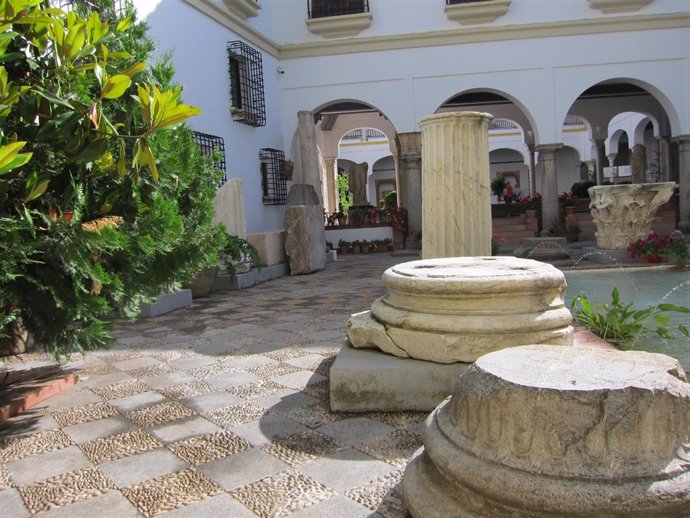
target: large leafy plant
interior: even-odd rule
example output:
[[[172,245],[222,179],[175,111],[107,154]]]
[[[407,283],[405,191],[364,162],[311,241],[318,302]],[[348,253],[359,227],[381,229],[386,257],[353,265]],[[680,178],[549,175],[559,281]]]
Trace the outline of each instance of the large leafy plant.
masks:
[[[621,303],[619,290],[614,288],[611,295],[612,299],[611,305],[605,304],[592,304],[586,295],[580,294],[573,299],[571,307],[575,312],[575,319],[577,323],[585,327],[601,338],[623,348],[632,340],[638,336],[654,332],[663,338],[670,339],[676,338],[675,333],[668,327],[670,320],[668,313],[690,313],[690,308],[671,304],[660,304],[642,309],[635,309],[632,303]],[[685,336],[690,336],[688,329],[680,323],[676,331]]]
[[[200,111],[181,102],[181,88],[171,83],[172,69],[166,62],[152,69],[144,65],[152,46],[142,24],[133,23],[133,12],[117,13],[111,0],[94,0],[95,9],[87,9],[77,2],[70,12],[52,8],[44,0],[0,0],[0,321],[7,327],[20,320],[39,343],[57,354],[107,345],[110,317],[115,313],[131,316],[137,313],[139,304],[189,278],[197,270],[214,262],[223,232],[211,225],[212,201],[218,174],[196,149],[190,131],[177,125]]]

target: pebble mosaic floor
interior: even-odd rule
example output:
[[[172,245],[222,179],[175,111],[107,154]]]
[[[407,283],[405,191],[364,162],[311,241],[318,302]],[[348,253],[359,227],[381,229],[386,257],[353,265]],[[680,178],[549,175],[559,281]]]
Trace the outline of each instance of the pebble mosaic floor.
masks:
[[[96,352],[70,364],[81,380],[73,387],[3,424],[0,430],[0,515],[6,518],[29,516],[146,517],[161,515],[172,517],[307,517],[352,518],[369,516],[391,518],[407,517],[399,484],[408,458],[420,446],[424,412],[347,414],[330,412],[328,401],[328,371],[344,338],[347,318],[351,313],[368,309],[372,301],[386,291],[379,277],[388,266],[415,258],[378,255],[346,256],[323,271],[307,276],[284,277],[242,292],[221,292],[195,301],[193,307],[116,328],[117,343],[108,351]]]

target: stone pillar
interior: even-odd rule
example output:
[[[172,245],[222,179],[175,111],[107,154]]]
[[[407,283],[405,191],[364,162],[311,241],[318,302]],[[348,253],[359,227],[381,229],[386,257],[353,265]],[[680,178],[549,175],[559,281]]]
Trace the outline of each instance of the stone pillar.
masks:
[[[533,196],[537,191],[536,185],[535,162],[535,148],[534,144],[528,144],[529,156],[529,169],[528,173],[529,191],[529,196]]]
[[[285,216],[285,248],[291,275],[311,273],[325,268],[326,261],[325,246],[325,228],[323,218],[321,179],[313,113],[308,111],[299,111],[298,116],[298,129],[300,160],[300,167],[295,172],[292,185],[288,194],[288,206]]]
[[[489,176],[488,127],[493,117],[488,114],[475,112],[441,113],[425,117],[419,123],[422,133],[422,219],[423,223],[422,252],[424,258],[471,256],[491,256],[491,196]]]
[[[421,132],[398,133],[400,156],[400,191],[398,197],[398,204],[406,208],[408,212],[408,219],[410,228],[417,230],[422,229],[422,183]]]
[[[669,136],[659,136],[659,156],[660,182],[674,181],[677,180],[671,177],[671,142]]]
[[[604,182],[604,173],[603,169],[607,164],[607,160],[605,150],[605,139],[594,139],[597,154],[596,161],[596,181],[597,185],[602,185]]]
[[[690,467],[686,451],[690,436],[690,384],[678,361],[668,356],[636,351],[603,350],[591,347],[557,347],[549,345],[525,345],[483,355],[459,377],[452,395],[426,419],[423,446],[407,465],[402,484],[404,500],[413,517],[438,517],[587,518],[596,517],[621,518],[686,517],[690,508]]]
[[[554,144],[546,144],[537,146],[536,150],[539,154],[539,159],[542,166],[542,223],[544,229],[543,233],[548,231],[546,230],[553,221],[558,221],[560,212],[558,196],[556,161],[555,153],[564,146],[561,142]]]
[[[336,212],[338,209],[337,182],[336,183],[337,170],[336,172],[337,164],[337,157],[326,157],[323,159],[324,163],[325,175],[324,173],[326,194],[324,199],[325,209],[328,213]]]
[[[679,190],[679,228],[684,231],[690,231],[690,135],[683,135],[674,137],[673,141],[678,145],[678,172],[679,176],[678,180]]]
[[[645,146],[642,144],[635,144],[630,151],[630,162],[632,177],[632,183],[646,183],[647,179],[646,177],[647,169],[647,154]]]
[[[300,183],[312,186],[319,197],[319,203],[323,206],[321,182],[321,173],[319,165],[313,112],[309,111],[298,111],[298,134],[301,165],[298,178],[292,181],[299,184]]]

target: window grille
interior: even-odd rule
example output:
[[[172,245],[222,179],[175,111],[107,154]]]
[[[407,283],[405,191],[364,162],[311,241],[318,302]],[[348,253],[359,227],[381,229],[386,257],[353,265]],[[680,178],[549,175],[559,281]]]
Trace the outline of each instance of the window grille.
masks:
[[[316,18],[354,14],[369,12],[369,0],[307,0],[308,6],[308,18]]]
[[[214,167],[215,167],[223,172],[223,176],[220,181],[219,187],[223,185],[227,180],[226,157],[225,153],[224,140],[222,137],[208,134],[196,131],[193,131],[193,137],[200,152],[207,156],[211,156],[214,160]]]
[[[229,42],[227,49],[228,53],[231,102],[231,111],[233,119],[241,123],[255,127],[265,126],[266,122],[262,59],[261,53],[240,41]]]
[[[262,199],[263,205],[285,205],[287,202],[287,181],[285,173],[285,156],[283,151],[270,148],[264,148],[259,150]]]
[[[518,126],[513,122],[509,120],[503,119],[494,119],[491,123],[489,128],[490,130],[507,129],[518,129]]]

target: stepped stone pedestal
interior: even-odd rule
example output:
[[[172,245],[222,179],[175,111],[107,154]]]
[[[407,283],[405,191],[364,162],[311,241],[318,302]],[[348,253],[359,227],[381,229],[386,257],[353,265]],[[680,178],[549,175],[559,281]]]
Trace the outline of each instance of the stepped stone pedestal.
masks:
[[[382,277],[390,293],[372,303],[372,310],[353,315],[349,320],[347,333],[351,344],[357,348],[377,348],[395,356],[443,363],[472,362],[486,353],[511,346],[538,343],[572,345],[573,329],[570,325],[572,317],[564,302],[566,284],[562,272],[550,265],[536,261],[511,257],[456,257],[416,261],[400,264],[386,270]]]
[[[677,518],[690,516],[690,383],[676,359],[660,354],[539,345],[508,348],[484,356],[461,375],[451,397],[437,407],[427,420],[423,446],[409,463],[403,479],[403,491],[406,504],[414,517],[450,517],[573,518]]]

